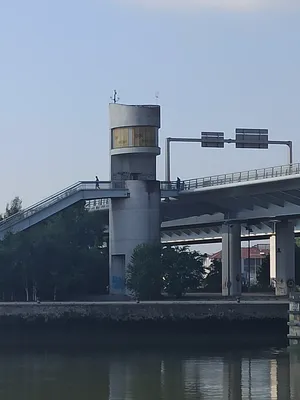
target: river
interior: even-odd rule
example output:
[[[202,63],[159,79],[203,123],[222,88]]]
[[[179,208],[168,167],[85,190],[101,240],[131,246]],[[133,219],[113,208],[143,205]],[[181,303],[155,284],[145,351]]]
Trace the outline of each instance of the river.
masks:
[[[158,338],[155,342],[141,341],[136,345],[126,344],[126,338],[122,334],[123,340],[117,342],[115,337],[109,346],[99,335],[98,339],[102,346],[96,345],[86,337],[69,346],[56,339],[50,345],[34,340],[29,344],[19,342],[14,345],[5,346],[3,342],[0,351],[0,398],[7,400],[134,400],[216,400],[238,400],[242,399],[263,400],[293,400],[300,399],[300,356],[279,347],[259,346],[250,344],[236,347],[231,340],[228,345],[215,346],[212,342],[204,345],[200,337],[193,341],[188,340],[184,337],[165,346],[166,341]]]

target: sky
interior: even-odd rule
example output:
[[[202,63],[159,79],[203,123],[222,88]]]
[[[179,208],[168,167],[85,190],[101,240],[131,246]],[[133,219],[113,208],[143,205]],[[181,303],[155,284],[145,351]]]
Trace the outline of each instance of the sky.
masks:
[[[224,131],[227,138],[233,138],[236,127],[268,128],[271,140],[294,140],[294,160],[299,162],[300,138],[299,134],[300,120],[299,106],[300,84],[299,76],[300,66],[300,0],[25,0],[0,0],[0,130],[2,149],[0,160],[1,181],[0,211],[4,211],[6,203],[18,194],[26,207],[80,180],[93,180],[96,174],[102,180],[109,180],[108,105],[114,89],[118,90],[120,102],[131,104],[155,103],[157,92],[162,109],[162,128],[160,132],[161,155],[158,159],[158,178],[164,180],[164,139],[169,136],[199,137],[202,131]],[[172,179],[185,179],[285,164],[289,153],[285,146],[274,146],[267,150],[245,150],[229,145],[224,149],[204,149],[196,144],[172,144]]]

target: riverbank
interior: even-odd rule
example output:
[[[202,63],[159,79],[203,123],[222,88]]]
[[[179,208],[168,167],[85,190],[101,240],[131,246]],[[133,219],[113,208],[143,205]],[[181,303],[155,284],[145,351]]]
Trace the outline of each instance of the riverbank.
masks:
[[[134,330],[145,329],[169,329],[184,330],[195,329],[200,332],[211,332],[221,334],[226,331],[259,331],[271,331],[276,328],[284,332],[287,330],[288,302],[284,300],[272,301],[268,300],[246,301],[239,303],[235,301],[221,300],[223,301],[179,301],[143,302],[139,303],[131,302],[107,302],[103,303],[91,302],[75,302],[57,303],[51,302],[39,303],[0,303],[0,330],[10,327],[21,328],[53,328],[60,327],[80,329],[86,327],[98,328],[104,331],[111,328],[116,329]]]

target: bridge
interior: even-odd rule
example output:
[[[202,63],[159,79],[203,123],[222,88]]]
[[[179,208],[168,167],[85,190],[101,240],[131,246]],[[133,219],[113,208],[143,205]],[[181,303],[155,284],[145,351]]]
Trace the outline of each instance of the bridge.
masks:
[[[133,250],[140,243],[160,243],[162,227],[162,242],[182,243],[191,243],[191,238],[199,239],[200,232],[210,236],[205,240],[222,240],[222,293],[227,296],[239,294],[241,290],[240,267],[240,240],[247,234],[273,237],[272,264],[278,284],[276,288],[277,294],[285,295],[288,291],[288,282],[293,282],[295,276],[294,265],[294,226],[300,218],[300,164],[293,164],[173,182],[157,182],[156,177],[156,157],[161,153],[158,144],[158,131],[160,127],[160,106],[130,106],[118,104],[110,104],[111,128],[111,181],[96,182],[92,181],[81,181],[0,222],[0,240],[9,232],[15,233],[26,229],[80,201],[85,201],[87,208],[91,210],[100,209],[109,212],[110,286],[112,294],[123,294],[125,290],[124,275]]]
[[[180,224],[168,225],[162,224],[161,235],[161,242],[164,244],[183,246],[198,245],[221,243],[222,241],[222,223],[216,223],[212,225],[208,225],[200,223],[197,223],[198,218],[192,218],[194,217],[181,220]],[[251,224],[241,223],[241,242],[266,240],[270,239],[274,234],[274,222],[255,222]],[[295,237],[300,237],[300,220],[294,220],[294,231]]]
[[[166,244],[189,245],[193,244],[222,242],[224,224],[239,221],[241,232],[241,240],[275,238],[275,227],[276,221],[293,218],[296,234],[300,234],[300,188],[300,164],[294,164],[219,175],[176,182],[160,182],[162,219],[161,234],[161,241]],[[95,181],[81,181],[39,202],[0,222],[0,240],[9,232],[15,233],[26,229],[80,201],[85,201],[87,209],[91,211],[100,210],[108,212],[110,198],[126,198],[130,196],[130,192],[124,181],[101,181],[98,188]],[[276,262],[272,258],[272,279],[276,274]],[[270,252],[276,247],[274,242]]]
[[[70,186],[11,216],[0,221],[0,241],[4,238],[7,233],[16,233],[25,230],[38,223],[67,208],[80,201],[85,201],[88,209],[89,208],[93,211],[92,200],[98,199],[97,207],[93,209],[101,209],[108,210],[109,206],[109,199],[114,198],[126,198],[131,195],[127,187],[126,189],[125,181],[101,181],[97,182],[97,186],[95,181],[80,181]],[[167,185],[161,182],[161,193],[163,197],[173,196],[177,196],[176,184],[168,183]]]
[[[216,242],[221,240],[221,228],[225,223],[237,221],[241,224],[241,238],[245,240],[249,238],[257,239],[267,238],[274,233],[274,223],[280,220],[293,219],[296,233],[300,233],[300,185],[299,164],[289,165],[235,173],[184,182],[187,187],[194,187],[194,197],[189,196],[187,201],[182,197],[180,191],[178,199],[183,200],[180,210],[174,210],[181,202],[173,203],[168,211],[164,214],[165,220],[162,225],[162,236],[163,242],[179,242],[187,244]],[[172,213],[178,217],[172,219]],[[215,181],[219,183],[217,187]]]
[[[162,217],[162,241],[171,243],[216,242],[221,240],[220,231],[222,226],[226,221],[236,219],[243,223],[243,231],[241,237],[248,239],[247,228],[251,228],[251,238],[269,237],[273,231],[273,224],[272,219],[285,217],[286,218],[298,216],[296,227],[299,222],[300,233],[300,163],[213,176],[182,181],[179,186],[177,182],[160,182]],[[8,218],[0,222],[0,241],[9,232],[14,233],[25,230],[59,212],[80,201],[85,201],[87,209],[91,211],[99,210],[108,211],[110,198],[126,198],[130,196],[130,192],[126,186],[125,181],[99,181],[99,189],[94,181],[80,181],[52,195]]]

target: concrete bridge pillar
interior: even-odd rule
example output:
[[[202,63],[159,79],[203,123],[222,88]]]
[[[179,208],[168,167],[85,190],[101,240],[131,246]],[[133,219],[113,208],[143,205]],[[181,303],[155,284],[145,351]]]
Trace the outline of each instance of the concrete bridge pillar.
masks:
[[[295,281],[295,248],[294,227],[294,223],[290,221],[284,221],[276,223],[275,233],[270,240],[270,274],[271,280],[275,278],[276,286],[276,295],[281,296],[285,296],[289,294],[288,281],[290,280]]]
[[[126,295],[125,279],[127,266],[130,262],[133,251],[139,244],[160,244],[160,184],[156,179],[156,158],[160,153],[158,142],[158,133],[160,126],[160,107],[155,105],[151,106],[140,106],[116,104],[110,104],[110,137],[111,181],[117,185],[123,184],[129,189],[130,197],[118,199],[114,198],[110,200],[109,219],[109,236],[110,294],[117,295]]]
[[[222,241],[222,296],[237,296],[241,295],[241,289],[242,285],[241,280],[241,239],[240,241],[241,229],[240,224],[227,224],[223,226]]]
[[[156,181],[125,181],[130,191],[130,197],[127,199],[112,199],[110,209],[109,217],[110,243],[109,247],[110,253],[110,293],[122,295],[126,294],[125,281],[126,266],[130,263],[132,254],[136,246],[144,243],[153,244],[160,244],[160,183]]]
[[[275,282],[276,278],[276,237],[275,232],[274,234],[270,236],[270,280],[271,282]]]

